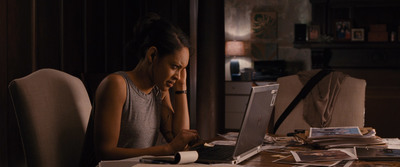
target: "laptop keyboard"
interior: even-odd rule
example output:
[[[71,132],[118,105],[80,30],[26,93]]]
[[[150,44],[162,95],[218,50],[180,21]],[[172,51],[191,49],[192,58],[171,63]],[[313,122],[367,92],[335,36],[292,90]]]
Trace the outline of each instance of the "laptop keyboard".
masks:
[[[196,150],[197,151],[199,155],[199,159],[203,159],[220,160],[225,160],[232,159],[235,146],[220,145],[216,145],[213,147],[207,147],[203,145],[199,145],[201,146],[197,146],[190,149],[192,150]]]

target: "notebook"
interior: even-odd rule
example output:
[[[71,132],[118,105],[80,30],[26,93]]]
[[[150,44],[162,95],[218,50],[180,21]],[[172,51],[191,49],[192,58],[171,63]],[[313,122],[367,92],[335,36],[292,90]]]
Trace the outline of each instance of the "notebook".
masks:
[[[207,147],[203,145],[195,149],[199,155],[198,160],[195,162],[202,163],[224,163],[237,164],[255,155],[261,151],[261,146],[262,146],[274,105],[279,85],[277,84],[267,84],[269,85],[257,86],[252,87],[249,98],[246,108],[237,140],[235,146],[220,145],[216,145],[213,147]]]

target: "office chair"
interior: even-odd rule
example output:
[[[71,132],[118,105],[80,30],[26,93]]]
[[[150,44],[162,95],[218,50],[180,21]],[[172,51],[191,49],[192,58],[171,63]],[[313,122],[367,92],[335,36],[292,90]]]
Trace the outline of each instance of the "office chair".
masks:
[[[21,135],[27,166],[34,167],[64,167],[78,166],[90,113],[92,106],[87,92],[81,80],[64,72],[52,69],[41,69],[21,78],[12,80],[9,85],[9,89],[18,123]]]
[[[333,107],[331,121],[328,125],[329,127],[348,126],[357,126],[361,128],[364,127],[365,105],[365,100],[366,80],[355,78],[348,75],[341,81],[340,89],[337,94],[336,100],[333,104]],[[277,81],[280,85],[275,105],[274,124],[275,124],[280,116],[301,90],[303,88],[303,84],[300,80],[298,75],[291,75],[278,78]],[[297,105],[290,113],[278,128],[275,134],[280,135],[286,135],[293,132],[297,129],[307,130],[311,127],[305,120],[303,116],[304,106],[304,98]]]

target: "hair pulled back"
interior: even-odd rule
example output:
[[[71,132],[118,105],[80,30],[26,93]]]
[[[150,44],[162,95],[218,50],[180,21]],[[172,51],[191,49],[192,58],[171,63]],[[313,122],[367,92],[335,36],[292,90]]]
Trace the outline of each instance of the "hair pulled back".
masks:
[[[163,19],[158,15],[154,13],[149,13],[144,17],[140,18],[138,22],[135,26],[133,30],[133,39],[128,46],[131,53],[135,55],[138,59],[143,59],[148,49],[153,46],[157,47],[157,52],[158,56],[162,57],[169,54],[172,54],[176,51],[181,49],[185,47],[189,48],[190,46],[189,41],[185,34],[182,31],[182,30],[175,26],[171,23]]]

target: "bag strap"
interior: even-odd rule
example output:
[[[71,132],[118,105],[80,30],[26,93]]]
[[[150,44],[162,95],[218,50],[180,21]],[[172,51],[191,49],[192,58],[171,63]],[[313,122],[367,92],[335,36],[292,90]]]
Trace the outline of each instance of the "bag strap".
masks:
[[[311,90],[318,82],[332,71],[332,70],[327,69],[323,69],[316,74],[308,81],[307,82],[299,93],[295,98],[288,106],[285,110],[280,116],[274,126],[274,128],[273,133],[275,134],[277,130],[282,123],[291,112],[302,99],[304,99]]]

